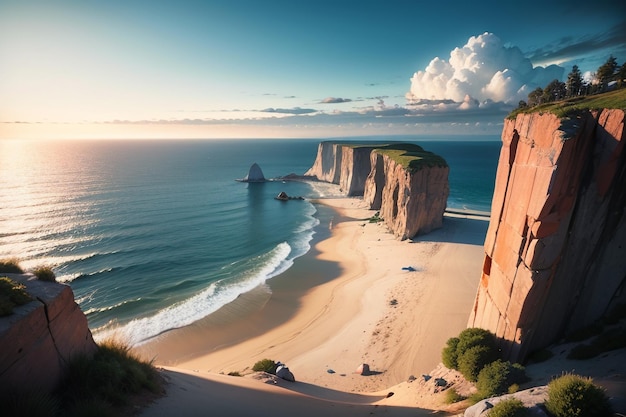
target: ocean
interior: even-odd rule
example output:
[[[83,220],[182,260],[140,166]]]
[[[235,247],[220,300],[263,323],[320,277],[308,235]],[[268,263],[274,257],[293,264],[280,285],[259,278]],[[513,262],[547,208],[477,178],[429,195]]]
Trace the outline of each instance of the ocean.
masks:
[[[264,183],[242,183],[234,180],[245,177],[252,163],[258,162],[266,178],[277,178],[291,173],[302,174],[313,164],[320,139],[244,140],[0,141],[0,259],[18,258],[25,270],[41,265],[52,266],[58,281],[70,284],[97,340],[114,332],[124,337],[131,345],[138,345],[167,331],[194,323],[254,288],[289,269],[297,258],[307,253],[316,240],[329,235],[326,226],[334,214],[330,208],[310,203],[310,198],[339,196],[338,187],[325,184],[277,180]],[[444,157],[450,166],[450,194],[447,207],[489,211],[500,146],[500,141],[418,140],[409,140]],[[282,191],[305,199],[282,202],[273,198]]]

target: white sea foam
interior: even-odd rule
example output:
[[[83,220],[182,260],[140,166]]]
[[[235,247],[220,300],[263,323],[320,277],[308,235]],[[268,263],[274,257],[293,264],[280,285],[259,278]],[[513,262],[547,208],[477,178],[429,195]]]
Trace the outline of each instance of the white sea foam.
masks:
[[[271,251],[260,259],[261,262],[257,268],[251,269],[249,273],[234,279],[223,280],[212,283],[203,291],[187,299],[163,309],[151,316],[134,319],[129,322],[118,327],[104,326],[94,331],[94,337],[98,340],[102,340],[114,335],[132,345],[139,345],[169,330],[186,326],[195,322],[216,311],[221,307],[233,301],[240,295],[253,289],[270,278],[277,275],[287,269],[293,261],[286,261],[291,251],[291,246],[284,242],[279,244]]]

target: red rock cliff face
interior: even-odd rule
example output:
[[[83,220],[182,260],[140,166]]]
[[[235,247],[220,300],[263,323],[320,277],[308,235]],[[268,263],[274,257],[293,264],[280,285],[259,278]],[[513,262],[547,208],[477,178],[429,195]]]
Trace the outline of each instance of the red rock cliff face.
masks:
[[[449,168],[440,166],[424,167],[414,172],[410,172],[387,156],[376,152],[374,146],[370,147],[360,145],[356,147],[332,142],[321,142],[318,148],[318,153],[313,166],[304,175],[314,176],[323,181],[339,184],[342,191],[349,196],[362,196],[372,210],[380,210],[380,215],[389,229],[400,239],[410,238],[418,234],[423,234],[441,226],[449,192],[448,176]]]
[[[414,173],[408,171],[387,156],[373,151],[370,156],[370,162],[371,170],[365,183],[364,200],[369,204],[371,209],[380,210],[380,216],[396,236],[402,239],[410,238],[419,234],[424,234],[442,226],[443,216],[446,207],[449,190],[448,177],[449,167],[426,167]]]
[[[514,120],[506,120],[502,136],[503,143],[496,178],[490,223],[485,242],[485,261],[474,307],[467,325],[489,329],[504,340],[502,348],[508,358],[515,361],[523,360],[528,354],[557,340],[567,332],[586,326],[599,318],[615,305],[626,301],[625,281],[626,277],[626,187],[624,110],[603,110],[583,113],[569,120],[561,120],[551,114],[536,114],[520,115]]]
[[[73,292],[68,285],[38,281],[34,276],[5,274],[12,279],[25,285],[27,291],[35,300],[14,310],[14,314],[0,319],[0,387],[10,387],[18,391],[43,390],[49,392],[55,388],[61,380],[69,360],[76,354],[93,354],[97,348],[87,324],[87,319],[74,300]]]

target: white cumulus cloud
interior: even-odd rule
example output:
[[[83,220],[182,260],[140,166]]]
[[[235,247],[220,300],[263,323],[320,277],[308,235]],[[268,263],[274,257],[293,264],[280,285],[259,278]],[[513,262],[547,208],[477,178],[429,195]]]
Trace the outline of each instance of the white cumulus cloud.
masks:
[[[564,69],[555,65],[545,67],[534,67],[529,59],[525,57],[519,48],[505,46],[497,36],[491,33],[485,33],[478,36],[472,36],[464,46],[455,48],[447,61],[436,56],[423,71],[416,72],[411,79],[411,87],[406,96],[410,102],[425,100],[452,100],[459,103],[464,103],[464,107],[473,107],[471,100],[501,102],[518,105],[519,100],[526,100],[528,93],[538,87],[544,87],[553,79],[561,79]]]

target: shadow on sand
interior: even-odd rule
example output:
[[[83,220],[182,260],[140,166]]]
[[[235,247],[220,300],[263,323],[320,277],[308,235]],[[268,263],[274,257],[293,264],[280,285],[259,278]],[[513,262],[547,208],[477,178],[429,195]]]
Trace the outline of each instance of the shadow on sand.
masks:
[[[388,416],[423,416],[432,415],[433,411],[419,408],[394,406],[385,404],[386,396],[380,395],[368,395],[342,392],[306,383],[280,381],[277,385],[267,384],[248,378],[213,374],[197,375],[170,370],[162,371],[168,382],[166,395],[145,408],[139,415],[146,417],[175,416],[253,416],[257,417],[270,416],[283,416],[314,417],[383,415]]]

